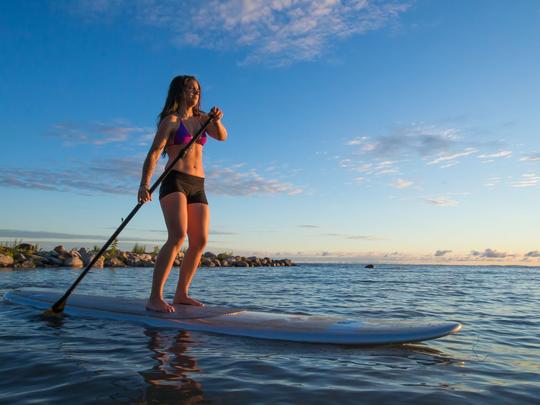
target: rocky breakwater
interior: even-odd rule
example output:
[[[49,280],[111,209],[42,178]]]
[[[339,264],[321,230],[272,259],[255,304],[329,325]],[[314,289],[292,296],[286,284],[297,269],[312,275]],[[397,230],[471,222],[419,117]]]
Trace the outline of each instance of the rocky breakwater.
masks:
[[[67,250],[61,245],[49,251],[38,250],[37,246],[26,243],[21,243],[13,247],[0,246],[0,267],[25,268],[59,267],[82,268],[87,266],[97,253],[98,249],[88,250],[84,248]],[[296,265],[289,259],[278,259],[236,256],[228,253],[215,254],[210,251],[203,254],[199,267],[256,267],[265,266],[269,267],[292,266]],[[93,268],[114,267],[153,267],[158,252],[139,252],[122,251],[113,246],[101,256],[94,265]],[[182,261],[184,253],[180,252],[174,263],[178,267]]]

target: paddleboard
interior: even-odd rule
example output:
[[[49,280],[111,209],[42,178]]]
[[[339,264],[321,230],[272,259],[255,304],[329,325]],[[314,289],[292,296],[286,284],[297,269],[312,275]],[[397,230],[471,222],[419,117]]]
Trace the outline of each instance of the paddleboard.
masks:
[[[367,345],[391,344],[415,342],[438,338],[458,332],[462,326],[457,322],[444,321],[362,320],[323,316],[260,312],[217,306],[209,306],[199,307],[183,305],[175,305],[175,313],[159,313],[145,310],[146,299],[136,299],[79,294],[75,293],[69,297],[64,312],[68,315],[133,322],[152,327],[171,328],[192,331],[201,331],[229,335],[276,340],[316,343]],[[4,297],[8,302],[30,306],[43,310],[50,308],[64,293],[58,291],[31,289],[19,289],[7,292]]]

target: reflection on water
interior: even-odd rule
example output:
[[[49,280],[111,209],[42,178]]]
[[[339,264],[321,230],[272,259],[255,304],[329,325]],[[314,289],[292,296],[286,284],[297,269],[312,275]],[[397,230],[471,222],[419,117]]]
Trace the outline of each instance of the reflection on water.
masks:
[[[152,353],[152,357],[155,361],[151,368],[139,372],[147,384],[144,400],[161,401],[167,402],[173,399],[187,404],[198,403],[203,400],[203,394],[202,385],[188,376],[199,371],[196,359],[187,354],[189,347],[193,342],[188,331],[183,331],[173,336],[159,330],[146,329],[145,334],[148,338],[148,347]]]

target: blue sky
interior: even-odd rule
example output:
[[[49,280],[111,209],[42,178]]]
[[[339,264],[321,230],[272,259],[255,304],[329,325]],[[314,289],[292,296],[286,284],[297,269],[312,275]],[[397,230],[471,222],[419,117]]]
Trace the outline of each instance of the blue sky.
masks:
[[[3,2],[0,6],[1,99],[0,117],[3,151],[0,166],[0,184],[4,197],[0,202],[0,240],[25,239],[42,245],[92,246],[104,242],[133,207],[142,164],[171,78],[179,74],[195,74],[201,81],[203,108],[222,107],[230,138],[225,142],[209,142],[205,148],[207,187],[212,216],[208,250],[331,261],[501,263],[536,264],[540,263],[540,137],[540,4],[535,1],[240,1],[68,0],[45,2]],[[157,198],[139,212],[119,239],[124,248],[141,242],[151,248],[167,236]]]

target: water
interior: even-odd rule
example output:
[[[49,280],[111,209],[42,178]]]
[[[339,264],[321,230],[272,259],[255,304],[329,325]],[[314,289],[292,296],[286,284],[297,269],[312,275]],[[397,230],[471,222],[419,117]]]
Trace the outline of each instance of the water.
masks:
[[[540,267],[380,266],[375,269],[365,269],[358,265],[305,265],[296,267],[201,269],[194,279],[192,295],[210,304],[238,306],[253,310],[336,315],[350,318],[439,319],[462,321],[464,328],[459,334],[419,344],[363,348],[359,347],[269,341],[204,333],[154,329],[130,323],[68,317],[55,321],[42,318],[41,311],[0,301],[0,403],[54,402],[73,403],[186,403],[190,404],[323,403],[461,403],[540,403]],[[97,269],[89,273],[76,291],[95,294],[145,297],[150,284],[152,268]],[[4,270],[0,271],[0,293],[22,287],[67,288],[81,270],[60,269]],[[175,272],[167,287],[167,296],[173,296]]]

